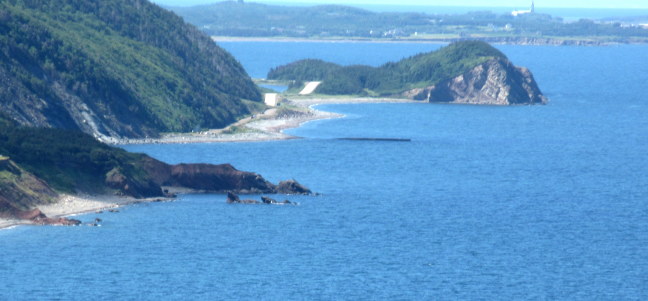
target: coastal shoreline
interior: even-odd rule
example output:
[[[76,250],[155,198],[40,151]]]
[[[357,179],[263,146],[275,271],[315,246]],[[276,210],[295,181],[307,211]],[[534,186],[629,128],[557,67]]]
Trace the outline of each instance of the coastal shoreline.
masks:
[[[277,108],[271,108],[257,116],[245,118],[223,129],[217,129],[194,133],[188,133],[168,134],[158,139],[133,139],[110,141],[116,144],[152,144],[175,143],[207,143],[230,142],[257,142],[296,139],[300,138],[283,133],[284,130],[299,127],[308,122],[317,120],[339,118],[345,115],[315,109],[314,106],[329,104],[388,103],[419,103],[421,102],[404,99],[378,98],[324,98],[310,97],[286,100],[282,106],[289,107],[288,114],[283,113]],[[56,203],[37,206],[45,215],[51,218],[67,217],[100,211],[113,209],[132,204],[146,202],[168,201],[175,199],[161,197],[141,199],[111,195],[75,195],[63,194]],[[23,225],[34,225],[30,220],[5,219],[0,218],[0,230]],[[192,190],[165,187],[171,194],[183,194],[196,192]],[[243,129],[241,133],[231,133],[232,126]]]
[[[299,127],[308,122],[318,120],[340,118],[345,115],[315,109],[314,106],[329,104],[387,103],[421,103],[421,101],[415,101],[407,99],[387,98],[370,98],[350,97],[346,98],[338,97],[331,98],[319,97],[310,97],[306,98],[294,98],[285,100],[280,107],[271,108],[262,113],[252,117],[245,118],[223,129],[217,129],[188,133],[168,133],[159,138],[131,139],[123,139],[105,142],[118,145],[139,144],[177,144],[200,143],[235,142],[254,142],[299,139],[300,137],[284,134],[285,130]],[[280,110],[287,108],[284,112]]]
[[[50,204],[37,206],[38,209],[49,218],[57,218],[68,217],[95,212],[107,210],[115,210],[120,207],[143,202],[150,202],[169,201],[174,199],[162,197],[137,199],[136,198],[105,194],[103,195],[86,195],[82,194],[78,195],[63,194],[59,198],[57,202]],[[27,220],[11,219],[0,218],[0,230],[9,229],[17,226],[28,225],[26,226],[35,225],[31,221]]]
[[[594,39],[582,37],[478,37],[464,38],[430,39],[388,39],[338,38],[325,39],[319,38],[274,37],[240,37],[218,36],[212,36],[211,38],[215,43],[224,42],[256,42],[303,43],[406,43],[435,44],[446,45],[455,42],[467,40],[481,40],[492,44],[507,45],[542,46],[605,46],[623,44],[647,44],[648,40],[626,39],[616,40]]]

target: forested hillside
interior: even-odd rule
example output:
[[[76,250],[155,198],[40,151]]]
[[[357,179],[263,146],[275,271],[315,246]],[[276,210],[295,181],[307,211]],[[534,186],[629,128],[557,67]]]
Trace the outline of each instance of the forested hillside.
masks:
[[[78,129],[100,138],[157,136],[159,132],[186,131],[201,128],[217,128],[232,122],[252,109],[260,106],[260,93],[239,63],[228,53],[214,44],[207,36],[172,13],[144,0],[5,0],[0,3],[0,109],[22,125]]]
[[[303,60],[275,68],[270,71],[267,78],[274,80],[316,81],[323,81],[315,92],[325,94],[357,94],[374,96],[399,94],[407,90],[429,86],[461,74],[482,63],[494,58],[507,58],[501,52],[486,43],[477,41],[456,42],[436,51],[416,55],[397,62],[391,62],[378,67],[374,67],[358,65],[350,66],[341,66],[317,60]]]

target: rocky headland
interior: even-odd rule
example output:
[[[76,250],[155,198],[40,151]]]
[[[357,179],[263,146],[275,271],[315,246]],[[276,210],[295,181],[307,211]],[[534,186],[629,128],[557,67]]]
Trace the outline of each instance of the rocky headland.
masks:
[[[260,175],[252,172],[239,171],[230,164],[184,164],[170,165],[148,157],[144,170],[148,173],[148,180],[143,183],[116,171],[109,172],[106,176],[106,186],[112,189],[116,195],[123,197],[124,201],[116,201],[94,204],[89,207],[70,206],[67,214],[83,212],[89,209],[110,208],[120,203],[124,204],[138,202],[138,200],[155,201],[165,198],[175,198],[174,191],[209,193],[250,194],[311,194],[311,190],[294,180],[288,180],[275,184],[268,181]],[[19,167],[9,160],[2,160],[0,164],[0,219],[9,219],[18,221],[22,224],[49,225],[78,225],[82,223],[78,220],[67,218],[62,216],[48,217],[38,208],[55,206],[60,203],[60,207],[64,207],[67,196],[61,194],[52,189],[46,182]],[[66,215],[66,209],[58,208],[59,215]]]
[[[403,93],[405,97],[416,100],[424,100],[430,102],[465,104],[507,105],[524,104],[543,104],[547,102],[547,98],[542,94],[530,71],[526,68],[514,66],[510,61],[500,58],[495,58],[487,61],[458,76],[444,80],[436,84],[423,88],[412,89]]]
[[[16,224],[57,225],[79,225],[80,221],[64,217],[67,215],[143,201],[154,201],[176,197],[174,191],[207,193],[274,194],[311,194],[310,190],[294,180],[286,180],[274,185],[257,173],[241,171],[228,164],[168,164],[145,155],[126,154],[126,158],[117,159],[125,151],[103,145],[104,151],[113,152],[114,167],[107,166],[103,167],[107,172],[103,173],[87,163],[81,168],[87,170],[75,170],[71,172],[64,169],[43,175],[47,177],[64,177],[71,176],[76,184],[75,195],[90,195],[84,199],[79,199],[62,192],[66,186],[55,189],[46,181],[12,161],[9,157],[0,157],[0,227]],[[92,151],[81,150],[72,157],[56,158],[55,161],[67,161],[71,168],[79,164],[74,158],[98,152],[96,148]],[[91,195],[114,195],[105,201],[97,200]],[[83,181],[93,184],[88,187],[78,186]],[[30,162],[19,156],[26,166],[31,166]],[[49,169],[56,167],[47,166],[48,162],[39,162]],[[23,149],[23,153],[31,153],[32,149]],[[95,141],[97,147],[103,147],[100,143]],[[2,222],[2,219],[17,222]],[[35,169],[38,173],[43,171]]]
[[[378,67],[356,65],[352,66],[343,66],[318,60],[307,59],[274,68],[268,74],[268,79],[298,82],[321,81],[320,85],[315,89],[315,93],[330,95],[355,95],[367,97],[397,97],[434,102],[490,105],[543,104],[547,102],[530,71],[525,68],[514,66],[503,53],[485,42],[472,40],[456,42],[435,51],[420,54],[395,62],[390,62]]]

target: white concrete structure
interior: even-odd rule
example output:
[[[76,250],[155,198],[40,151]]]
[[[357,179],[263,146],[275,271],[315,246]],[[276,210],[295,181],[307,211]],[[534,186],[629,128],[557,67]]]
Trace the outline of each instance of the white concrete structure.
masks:
[[[315,90],[315,89],[322,83],[318,81],[314,81],[312,82],[308,82],[305,86],[301,92],[299,92],[299,95],[307,95],[312,94]]]
[[[264,103],[268,106],[269,106],[273,107],[278,105],[281,101],[282,100],[281,96],[277,93],[266,93],[264,96]]]

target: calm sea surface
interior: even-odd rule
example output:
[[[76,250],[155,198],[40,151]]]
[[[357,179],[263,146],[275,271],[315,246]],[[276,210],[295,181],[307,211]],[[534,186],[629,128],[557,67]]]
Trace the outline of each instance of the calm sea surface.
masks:
[[[529,67],[551,102],[545,106],[502,107],[412,104],[327,105],[319,108],[345,114],[347,118],[312,122],[289,132],[305,139],[275,142],[125,146],[130,151],[144,152],[169,163],[190,162],[231,163],[240,169],[258,172],[273,181],[293,177],[322,195],[317,196],[277,196],[302,203],[293,207],[226,205],[224,195],[182,195],[176,202],[134,205],[115,213],[80,216],[85,222],[101,216],[103,227],[21,227],[0,231],[0,300],[56,299],[65,300],[115,299],[132,300],[182,299],[263,300],[297,299],[406,300],[464,299],[483,300],[558,299],[563,300],[648,300],[648,156],[648,46],[591,47],[549,47],[499,46],[516,64]],[[241,61],[253,77],[264,77],[269,68],[303,57],[318,57],[343,63],[379,64],[440,47],[432,44],[297,43],[220,43]],[[412,142],[344,141],[339,137],[379,137],[410,138]]]

